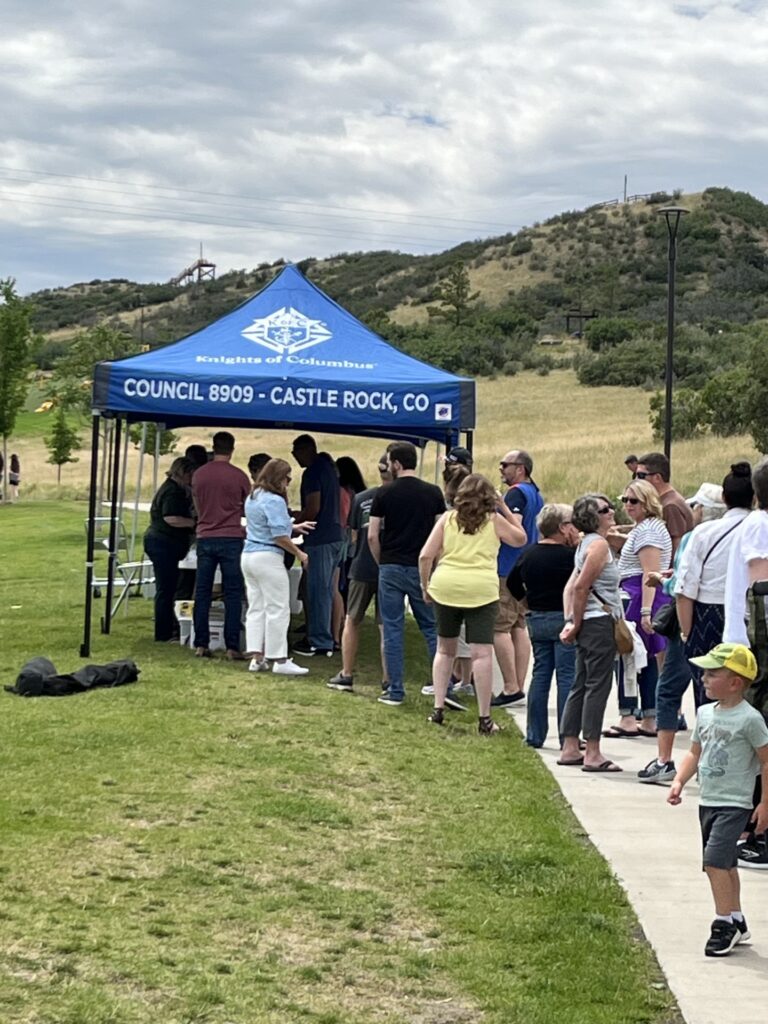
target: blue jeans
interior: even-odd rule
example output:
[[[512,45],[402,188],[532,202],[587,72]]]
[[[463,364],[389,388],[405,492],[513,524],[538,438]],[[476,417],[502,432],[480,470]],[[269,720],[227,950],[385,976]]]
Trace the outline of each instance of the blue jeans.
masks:
[[[404,600],[407,595],[414,616],[427,644],[431,663],[434,659],[437,645],[437,635],[433,609],[423,601],[418,567],[392,564],[380,565],[378,586],[379,608],[383,626],[385,659],[389,683],[389,694],[395,700],[402,700],[405,695],[403,679],[404,671]]]
[[[332,617],[334,573],[339,565],[344,546],[343,540],[314,546],[306,545],[304,549],[309,559],[306,575],[306,596],[308,607],[308,640],[310,644],[320,650],[328,651],[333,650]]]
[[[574,680],[576,649],[575,644],[565,645],[559,639],[559,635],[565,624],[563,613],[557,611],[541,612],[531,611],[527,616],[527,625],[533,649],[533,667],[527,702],[527,720],[526,743],[533,747],[542,747],[548,732],[548,704],[552,677],[556,672],[557,696],[557,722],[561,721],[566,701]]]
[[[225,647],[229,650],[240,651],[241,611],[243,584],[240,562],[244,541],[239,538],[223,537],[219,538],[202,538],[197,541],[197,569],[193,618],[196,647],[208,647],[210,642],[209,618],[213,584],[216,568],[220,566],[225,609],[224,634]]]
[[[655,713],[656,689],[658,677],[658,669],[655,655],[649,654],[647,666],[638,673],[637,680],[640,702],[640,706],[638,710],[638,695],[630,696],[625,693],[624,684],[623,661],[619,658],[618,685],[618,694],[619,714],[623,717],[635,716],[641,719],[654,717]]]
[[[657,729],[677,731],[679,710],[682,698],[692,678],[692,669],[686,657],[684,646],[679,633],[668,640],[664,664],[658,679],[656,693]]]

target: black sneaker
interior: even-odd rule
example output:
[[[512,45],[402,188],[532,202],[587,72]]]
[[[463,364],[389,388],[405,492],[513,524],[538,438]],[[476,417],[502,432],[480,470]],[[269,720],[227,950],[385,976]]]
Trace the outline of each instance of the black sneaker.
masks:
[[[759,837],[752,835],[738,849],[737,859],[738,861],[738,867],[751,869],[768,870],[768,843],[765,835]]]
[[[445,707],[452,711],[466,711],[466,707],[450,694],[445,696]]]
[[[646,767],[637,773],[638,781],[645,783],[658,783],[671,782],[674,778],[676,774],[675,763],[671,761],[659,764],[657,759],[654,758]]]
[[[345,675],[340,671],[327,682],[326,687],[340,691],[352,692],[353,688],[353,677]]]
[[[491,701],[491,707],[503,707],[518,704],[526,700],[525,694],[521,689],[513,694],[508,694],[503,692],[495,696]]]
[[[296,654],[307,657],[322,656],[331,657],[334,653],[332,649],[322,649],[314,647],[307,640],[303,640],[293,645],[292,651]]]
[[[746,920],[739,921],[734,918],[734,924],[739,932],[739,936],[737,940],[737,944],[748,940],[751,938],[751,934],[748,928]]]
[[[440,725],[444,725],[444,712],[443,708],[434,708],[431,714],[428,716],[427,721],[433,724]]]
[[[705,956],[727,956],[740,940],[740,930],[734,923],[720,920],[716,920],[712,923],[710,936],[705,946]]]

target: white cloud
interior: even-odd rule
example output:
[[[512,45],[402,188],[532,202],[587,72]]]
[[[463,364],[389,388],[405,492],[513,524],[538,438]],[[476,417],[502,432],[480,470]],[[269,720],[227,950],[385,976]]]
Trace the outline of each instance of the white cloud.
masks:
[[[193,16],[188,5],[139,2],[24,5],[8,0],[0,57],[6,72],[0,85],[0,237],[5,267],[27,289],[96,275],[162,279],[181,269],[201,240],[220,268],[343,250],[384,247],[426,252],[618,195],[626,171],[633,191],[726,184],[760,193],[765,162],[768,104],[763,79],[768,47],[768,5],[765,0],[677,3],[660,0],[519,1],[515,6],[493,0],[390,0],[369,8],[347,0],[291,0],[266,9],[237,0]]]

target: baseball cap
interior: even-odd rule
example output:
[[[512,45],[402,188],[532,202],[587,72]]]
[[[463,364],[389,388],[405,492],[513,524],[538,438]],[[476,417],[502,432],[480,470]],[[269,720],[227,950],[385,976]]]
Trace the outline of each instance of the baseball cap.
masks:
[[[454,464],[459,463],[471,468],[473,460],[472,455],[465,447],[458,446],[451,449],[445,457],[445,462]]]
[[[752,682],[758,674],[758,668],[756,660],[750,649],[744,645],[731,643],[721,643],[712,649],[708,654],[690,659],[691,663],[703,669],[719,669],[726,668]]]

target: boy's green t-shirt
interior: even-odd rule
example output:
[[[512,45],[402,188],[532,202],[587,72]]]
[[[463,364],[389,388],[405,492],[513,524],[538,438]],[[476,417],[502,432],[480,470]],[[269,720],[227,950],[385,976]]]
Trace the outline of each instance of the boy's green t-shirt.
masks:
[[[721,708],[719,703],[706,704],[699,708],[692,740],[702,745],[699,767],[700,802],[704,806],[731,806],[752,808],[755,778],[760,770],[760,763],[755,751],[759,748],[768,745],[768,727],[759,712],[743,700],[733,708]]]

